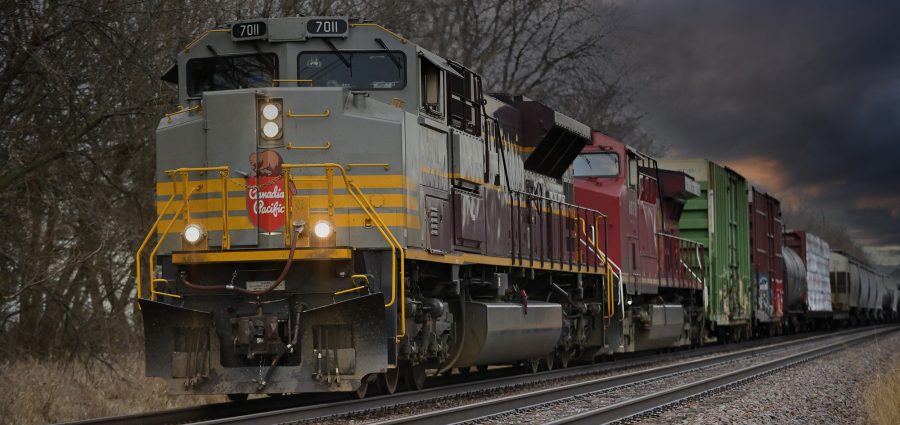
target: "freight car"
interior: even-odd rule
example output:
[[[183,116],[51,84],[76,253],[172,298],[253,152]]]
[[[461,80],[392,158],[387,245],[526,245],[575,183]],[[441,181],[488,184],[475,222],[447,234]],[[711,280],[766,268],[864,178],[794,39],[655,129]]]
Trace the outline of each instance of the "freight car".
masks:
[[[783,242],[782,238],[783,228],[780,201],[769,194],[758,191],[756,187],[751,187],[749,195],[750,203],[750,250],[753,278],[753,284],[756,294],[756,307],[754,311],[754,333],[758,336],[769,336],[781,333],[784,314],[784,260],[782,252]]]
[[[889,283],[890,279],[876,272],[869,266],[860,260],[840,251],[832,251],[829,266],[831,281],[831,285],[837,292],[834,303],[838,308],[834,318],[839,321],[845,321],[852,325],[871,323],[887,319],[893,316],[896,309],[894,301],[895,288]]]
[[[755,308],[755,289],[751,275],[750,252],[748,185],[746,179],[735,171],[711,161],[701,159],[659,160],[661,168],[683,172],[692,177],[700,184],[701,196],[687,200],[679,222],[680,233],[683,237],[704,245],[706,252],[704,268],[706,274],[704,294],[706,319],[718,339],[735,341],[750,337],[752,328],[752,315]]]
[[[250,393],[278,393],[352,391],[361,397],[375,380],[386,394],[395,391],[402,374],[411,388],[422,388],[426,368],[444,371],[496,364],[523,364],[534,370],[620,350],[621,338],[611,327],[622,322],[624,304],[616,266],[605,256],[606,224],[600,211],[573,204],[572,162],[592,137],[590,128],[534,100],[519,96],[483,94],[480,76],[464,66],[445,59],[376,24],[344,17],[292,17],[240,21],[206,32],[186,46],[163,79],[176,84],[181,106],[160,121],[156,136],[157,219],[137,253],[137,294],[144,324],[147,375],[165,379],[171,393],[201,394],[224,393],[240,400]]]
[[[796,332],[810,328],[821,328],[829,323],[832,315],[832,302],[829,272],[830,249],[828,243],[823,239],[811,233],[803,231],[790,231],[784,234],[784,254],[787,268],[788,256],[792,257],[790,268],[785,271],[794,275],[786,286],[785,304],[785,320],[790,328]],[[802,264],[802,268],[795,266],[798,261]]]

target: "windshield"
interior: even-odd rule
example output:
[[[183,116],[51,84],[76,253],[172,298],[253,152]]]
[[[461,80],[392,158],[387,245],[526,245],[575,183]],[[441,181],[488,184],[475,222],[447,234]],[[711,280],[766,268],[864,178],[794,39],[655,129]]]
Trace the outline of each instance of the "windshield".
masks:
[[[251,54],[253,55],[227,56],[193,59],[187,62],[187,80],[188,95],[193,97],[199,96],[206,91],[228,90],[233,89],[268,87],[272,86],[272,80],[277,78],[277,56],[273,54]]]
[[[578,156],[574,162],[574,175],[577,177],[603,177],[618,176],[620,170],[618,153],[610,152],[604,152],[605,153],[583,154]]]
[[[406,77],[404,67],[405,57],[402,52],[389,52],[384,51],[370,52],[343,52],[311,52],[301,53],[298,58],[298,79],[305,80],[312,80],[312,86],[342,87],[359,90],[386,89],[403,89],[406,84]]]

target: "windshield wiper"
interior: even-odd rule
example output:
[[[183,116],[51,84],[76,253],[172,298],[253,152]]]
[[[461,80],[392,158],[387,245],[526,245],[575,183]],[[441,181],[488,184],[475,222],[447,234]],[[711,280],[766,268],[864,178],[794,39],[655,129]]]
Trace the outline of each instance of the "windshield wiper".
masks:
[[[395,57],[393,55],[391,51],[386,45],[384,41],[380,38],[375,38],[374,40],[378,43],[387,54],[388,56],[394,63],[397,66],[398,70],[402,70],[402,63]]]
[[[322,39],[338,57],[344,64],[348,69],[351,68],[351,64],[349,60],[343,56],[340,50],[338,50],[331,40],[326,38],[322,38]]]

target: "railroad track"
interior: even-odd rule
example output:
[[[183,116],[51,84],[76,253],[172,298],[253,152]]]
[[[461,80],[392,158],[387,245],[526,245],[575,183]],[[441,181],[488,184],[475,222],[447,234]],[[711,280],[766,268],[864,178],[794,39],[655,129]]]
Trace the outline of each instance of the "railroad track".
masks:
[[[742,384],[774,372],[842,350],[853,344],[867,341],[877,336],[896,331],[897,327],[885,329],[873,330],[860,335],[830,343],[806,350],[789,354],[770,360],[751,365],[735,370],[722,372],[696,381],[683,384],[673,388],[663,389],[649,394],[591,410],[548,423],[554,425],[570,424],[569,425],[610,423],[638,417],[680,404],[691,399],[705,396],[714,392],[727,389],[733,386]]]
[[[612,372],[619,370],[652,365],[662,361],[699,356],[746,347],[750,347],[712,357],[603,378],[586,381],[595,382],[594,386],[566,387],[569,395],[553,395],[541,391],[417,415],[383,423],[451,423],[489,417],[509,411],[552,402],[617,385],[625,385],[641,376],[649,380],[651,371],[679,373],[704,364],[711,365],[712,359],[726,360],[803,343],[808,343],[860,332],[860,329],[833,333],[781,337],[773,339],[721,346],[709,346],[693,350],[651,355],[641,354],[608,363],[580,366],[531,374],[518,374],[516,368],[499,369],[483,374],[473,374],[466,376],[440,377],[428,383],[436,386],[419,391],[372,397],[361,400],[348,400],[344,394],[315,394],[251,400],[243,403],[220,403],[148,413],[88,420],[72,423],[80,425],[119,424],[140,424],[145,425],[187,423],[218,424],[237,423],[260,424],[287,423],[375,414],[404,406],[413,406],[422,402],[459,399],[486,393],[514,389],[558,380]]]
[[[794,341],[719,355],[701,359],[521,394],[380,422],[379,425],[418,424],[440,424],[474,422],[481,423],[512,423],[593,424],[615,422],[650,413],[714,391],[846,348],[850,344],[863,342],[882,334],[897,331],[900,327],[892,327],[852,332],[826,338]],[[561,418],[551,422],[546,419],[532,419],[530,413],[551,408]]]

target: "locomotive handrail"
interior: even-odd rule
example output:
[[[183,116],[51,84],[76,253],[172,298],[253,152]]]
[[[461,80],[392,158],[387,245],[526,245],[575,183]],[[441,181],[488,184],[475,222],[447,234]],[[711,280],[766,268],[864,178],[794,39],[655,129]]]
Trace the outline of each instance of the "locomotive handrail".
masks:
[[[673,279],[682,282],[688,282],[691,280],[680,271],[670,270],[670,267],[674,267],[679,270],[682,268],[698,283],[703,287],[705,284],[705,277],[703,273],[703,259],[701,255],[701,250],[706,246],[701,243],[696,241],[665,233],[657,232],[656,236],[662,239],[660,243],[664,252],[663,255],[663,261],[659,264],[666,270],[660,270],[661,276],[668,280]],[[693,251],[692,253],[696,258],[696,264],[692,265],[688,263],[689,256],[685,257],[681,252]],[[699,276],[694,270],[695,266],[700,272]],[[673,277],[669,274],[674,272],[678,272]],[[675,243],[666,242],[666,240],[670,241]]]
[[[316,149],[327,150],[331,148],[333,144],[329,141],[326,141],[324,145],[318,146],[296,146],[290,143],[287,144],[286,149],[291,150],[312,150]]]
[[[360,189],[347,177],[347,173],[342,165],[335,163],[321,163],[317,164],[282,164],[283,175],[286,185],[293,179],[292,170],[308,168],[325,168],[328,184],[329,215],[333,215],[333,169],[338,170],[348,192],[370,220],[374,223],[375,227],[391,247],[391,292],[390,301],[385,304],[385,308],[389,308],[398,303],[397,288],[397,250],[400,255],[400,289],[399,301],[401,326],[400,333],[396,335],[397,341],[406,336],[405,327],[405,254],[402,244],[398,241],[375,208],[368,201]],[[288,226],[291,215],[292,203],[288,197],[291,192],[285,189],[285,202],[287,210],[285,216],[285,222]]]
[[[202,109],[202,104],[198,104],[192,107],[186,108],[182,107],[184,106],[179,105],[178,109],[174,112],[170,113],[166,113],[163,115],[167,118],[167,122],[169,123],[173,122],[172,117],[176,115]]]
[[[152,277],[155,270],[153,258],[154,258],[166,237],[175,223],[177,218],[186,210],[189,201],[192,195],[202,187],[201,185],[197,185],[184,197],[182,205],[178,212],[173,217],[164,231],[151,252],[148,260],[149,270]],[[151,277],[150,286],[150,300],[155,302],[156,296],[155,285],[156,279]]]
[[[188,52],[193,46],[203,38],[210,33],[221,32],[230,32],[230,29],[210,29],[205,31],[199,35],[184,47],[184,52]]]
[[[230,169],[226,166],[219,167],[188,167],[165,171],[165,174],[173,178],[173,185],[177,185],[177,174],[193,172],[217,172],[221,174],[223,183],[222,187],[223,221],[222,249],[228,249],[230,245],[227,206],[227,177]],[[177,297],[177,295],[156,291],[155,286],[156,282],[168,281],[164,279],[153,278],[154,263],[153,259],[176,220],[188,207],[188,203],[195,192],[201,189],[203,185],[198,185],[188,193],[184,193],[181,207],[173,217],[152,251],[148,260],[150,272],[150,299],[155,301],[155,295]],[[169,210],[176,199],[177,194],[174,190],[161,212],[147,233],[135,255],[136,285],[136,295],[138,299],[142,298],[142,277],[141,258],[142,254],[163,218]],[[185,185],[185,192],[187,192],[187,179]]]
[[[310,84],[311,87],[314,82],[312,79],[272,79],[272,87],[279,87],[279,83],[299,83],[297,84],[303,83]]]
[[[147,244],[154,233],[163,217],[168,211],[175,199],[175,194],[173,193],[164,207],[162,213],[160,213],[148,232],[135,255],[136,283],[136,295],[139,300],[142,296],[141,255]]]
[[[292,110],[288,110],[288,111],[285,115],[289,118],[313,118],[318,117],[325,118],[329,117],[331,113],[330,109],[326,109],[321,113],[297,114],[293,113]]]
[[[386,28],[381,25],[374,23],[352,23],[349,27],[374,27],[379,29],[398,39],[401,43],[406,44],[408,40],[396,33]]]
[[[617,277],[619,282],[620,288],[622,284],[621,269],[610,260],[602,250],[600,250],[595,241],[597,235],[593,234],[593,239],[589,238],[586,231],[586,224],[584,219],[579,217],[581,224],[581,232],[584,237],[585,243],[604,264],[607,286],[607,316],[611,318],[614,313],[613,298],[613,277]],[[595,218],[595,229],[599,227]],[[618,271],[617,275],[613,269],[613,266]],[[620,289],[620,302],[621,300],[621,287]]]

